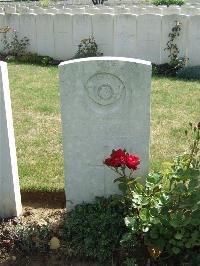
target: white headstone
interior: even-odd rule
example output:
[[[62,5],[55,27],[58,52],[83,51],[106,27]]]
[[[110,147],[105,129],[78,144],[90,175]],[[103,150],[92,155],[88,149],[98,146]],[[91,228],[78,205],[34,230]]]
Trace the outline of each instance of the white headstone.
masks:
[[[78,45],[79,45],[81,40],[89,37],[92,36],[92,22],[91,17],[93,16],[89,14],[85,14],[79,15],[81,14],[74,14],[72,18],[72,38],[73,52],[74,56],[78,49]]]
[[[73,57],[74,54],[72,52],[72,15],[70,14],[57,14],[53,16],[54,22],[54,33],[55,39],[54,37],[55,47],[55,58],[57,59],[66,60]]]
[[[24,38],[26,36],[29,40],[29,44],[27,48],[27,50],[33,53],[37,53],[38,51],[37,46],[37,42],[36,25],[36,19],[37,15],[35,14],[21,14],[20,17],[20,31],[19,33],[20,39]]]
[[[63,130],[64,148],[65,180],[66,178],[65,186],[68,209],[81,202],[91,202],[97,196],[109,196],[107,195],[118,193],[117,185],[113,184],[114,176],[112,172],[103,165],[103,160],[111,153],[112,149],[122,148],[126,148],[128,152],[135,154],[140,157],[142,162],[137,174],[144,177],[148,172],[149,156],[150,111],[151,64],[151,62],[133,59],[116,57],[95,57],[64,62],[59,65],[60,73],[61,99],[61,110]]]
[[[21,200],[19,183],[16,153],[14,134],[12,116],[10,95],[8,78],[7,65],[5,62],[0,61],[0,218],[3,218],[17,216],[20,214],[22,208],[21,205]]]
[[[145,59],[157,64],[160,64],[160,60],[161,38],[162,17],[161,15],[153,14],[146,14],[138,16],[137,21],[137,58]]]
[[[92,16],[92,21],[93,35],[100,51],[106,56],[112,56],[113,54],[113,43],[114,21],[114,15],[110,14],[96,14]]]
[[[189,65],[193,65],[192,66],[200,64],[200,30],[200,16],[198,15],[196,16],[191,16],[189,19],[189,23],[188,38],[189,42],[188,43],[188,51]]]
[[[132,58],[137,57],[137,50],[136,46],[137,42],[136,43],[137,29],[137,16],[132,14],[122,14],[114,17],[114,41],[113,46],[114,44],[114,55],[117,56],[131,57]]]
[[[54,15],[52,14],[40,14],[36,16],[36,25],[37,45],[37,52],[39,55],[48,56],[54,57],[55,55],[54,34],[54,21],[53,19]]]
[[[3,14],[0,14],[0,26],[1,24],[0,28],[3,28],[7,26],[5,17],[7,16]],[[4,48],[4,46],[3,41],[6,35],[6,34],[1,32],[0,35],[0,51],[2,52]]]

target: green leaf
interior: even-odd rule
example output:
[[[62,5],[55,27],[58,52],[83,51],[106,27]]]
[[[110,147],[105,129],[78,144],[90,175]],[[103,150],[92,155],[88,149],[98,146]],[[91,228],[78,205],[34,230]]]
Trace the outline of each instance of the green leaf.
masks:
[[[194,241],[199,238],[199,233],[200,235],[199,231],[195,230],[191,235],[192,237],[192,241]]]
[[[192,245],[191,242],[187,242],[185,245],[186,248],[191,248]]]
[[[145,233],[149,231],[149,227],[148,226],[144,226],[142,229],[143,232]]]
[[[174,254],[176,254],[180,253],[180,249],[177,247],[173,247],[172,250]]]
[[[114,178],[114,183],[117,182],[122,182],[123,184],[124,178],[125,177],[119,177],[115,179]]]
[[[151,216],[150,219],[151,223],[155,225],[160,223],[160,219],[159,219],[155,217],[152,218]]]
[[[188,191],[191,192],[196,189],[197,189],[199,185],[199,181],[198,178],[192,178],[189,183],[188,186]]]
[[[159,213],[158,214],[158,209],[156,208],[151,208],[150,211],[150,215],[153,217],[157,217]]]
[[[162,179],[162,175],[159,173],[152,173],[148,175],[146,181],[148,183],[152,184],[156,184]]]
[[[150,237],[153,239],[157,239],[159,236],[158,232],[155,230],[151,230],[150,233]]]
[[[143,221],[147,221],[148,217],[148,210],[145,208],[144,208],[140,210],[139,215],[140,219]]]
[[[150,201],[151,200],[147,197],[143,197],[142,201],[141,202],[142,205],[148,205]]]
[[[178,192],[182,193],[187,192],[187,187],[182,183],[178,183],[174,189],[173,190],[174,192]]]
[[[162,238],[161,237],[157,239],[156,239],[154,243],[155,243],[156,247],[157,247],[161,250],[163,250],[164,246],[166,245],[166,241]]]
[[[183,236],[181,233],[176,233],[174,237],[175,239],[180,240],[184,237]]]
[[[134,227],[136,223],[136,218],[134,217],[125,217],[124,221],[125,221],[126,226],[130,227]]]
[[[176,213],[172,213],[170,221],[170,225],[171,225],[175,228],[179,227],[183,225],[184,225],[185,220],[185,216],[184,213],[178,212]]]
[[[135,185],[135,189],[136,188],[138,192],[140,192],[144,191],[144,186],[142,184],[138,183],[136,183]]]

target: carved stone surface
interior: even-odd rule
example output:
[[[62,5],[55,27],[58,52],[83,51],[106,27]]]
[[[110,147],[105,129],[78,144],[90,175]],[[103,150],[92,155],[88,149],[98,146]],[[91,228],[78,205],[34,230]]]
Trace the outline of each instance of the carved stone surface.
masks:
[[[18,216],[22,210],[21,205],[21,200],[19,184],[17,163],[15,143],[13,127],[12,115],[11,106],[9,86],[7,68],[7,64],[4,62],[0,62],[0,218],[4,218],[9,217]]]
[[[103,165],[103,160],[111,153],[112,149],[126,148],[128,152],[135,154],[141,157],[142,163],[137,175],[144,176],[148,173],[149,153],[150,111],[151,66],[150,62],[126,58],[105,57],[70,60],[59,65],[60,75],[61,97],[61,111],[63,131],[64,151],[65,179],[65,187],[68,209],[81,202],[91,202],[97,196],[107,196],[111,194],[119,193],[117,185],[113,184],[114,176],[113,172]]]
[[[125,88],[121,80],[117,77],[111,74],[107,73],[98,73],[89,78],[85,86],[88,92],[89,97],[95,101],[97,103],[101,105],[107,105],[115,103],[122,95],[124,92]]]

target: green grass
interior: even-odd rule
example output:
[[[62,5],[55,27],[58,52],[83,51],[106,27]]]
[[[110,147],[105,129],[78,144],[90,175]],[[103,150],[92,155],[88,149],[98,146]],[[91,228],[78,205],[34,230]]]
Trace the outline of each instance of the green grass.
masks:
[[[58,77],[58,71],[57,67],[44,67],[32,65],[20,64],[9,64],[9,74],[11,94],[18,161],[21,190],[45,190],[47,191],[64,189],[63,159],[61,125],[59,100]],[[151,142],[151,169],[159,169],[163,161],[171,159],[178,154],[184,151],[186,144],[183,132],[189,121],[196,122],[199,120],[200,92],[200,82],[196,81],[185,81],[167,78],[162,78],[154,77],[152,81]]]

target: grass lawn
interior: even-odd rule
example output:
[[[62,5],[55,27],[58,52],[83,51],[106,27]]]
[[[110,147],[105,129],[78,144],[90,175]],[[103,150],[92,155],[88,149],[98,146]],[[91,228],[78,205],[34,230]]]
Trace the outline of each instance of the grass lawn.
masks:
[[[13,114],[17,151],[20,181],[22,190],[61,190],[64,186],[64,184],[62,141],[59,100],[58,77],[58,71],[57,67],[42,67],[33,65],[19,64],[9,64],[9,74]],[[200,119],[200,81],[184,81],[171,78],[162,78],[154,77],[152,81],[152,104],[151,127],[151,169],[159,169],[163,161],[168,160],[184,150],[186,146],[186,140],[183,133],[189,121],[196,122]]]

